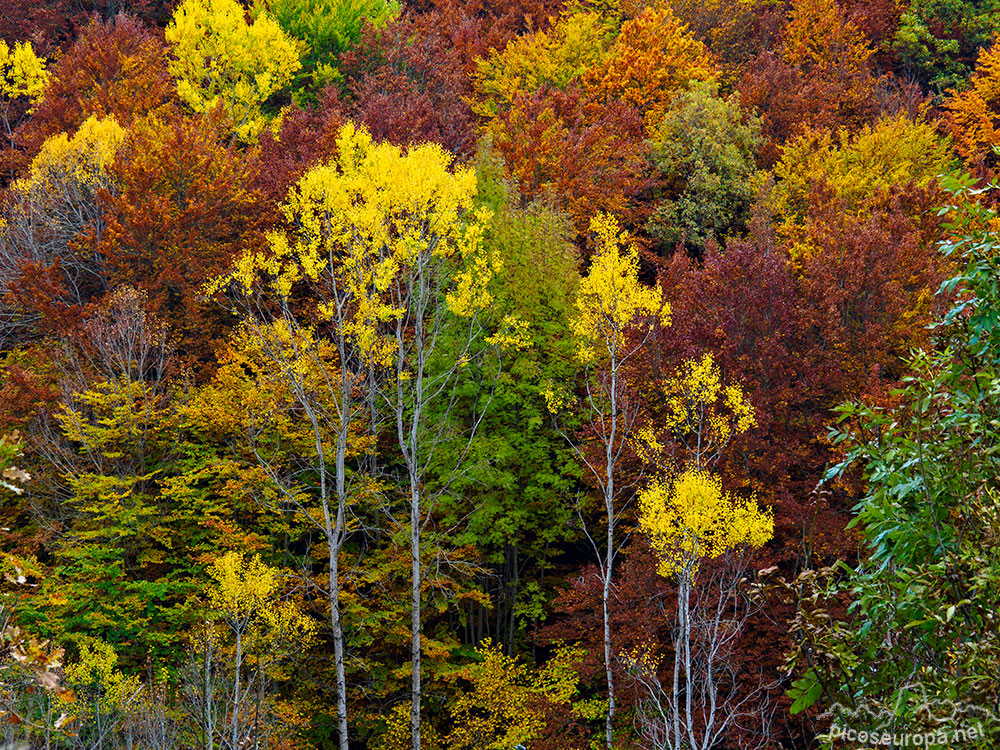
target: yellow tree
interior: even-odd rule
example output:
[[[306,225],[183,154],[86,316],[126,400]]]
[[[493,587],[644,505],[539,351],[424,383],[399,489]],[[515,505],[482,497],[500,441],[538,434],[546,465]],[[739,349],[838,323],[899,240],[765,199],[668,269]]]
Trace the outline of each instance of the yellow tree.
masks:
[[[300,66],[299,47],[266,12],[260,12],[252,23],[247,23],[246,10],[235,0],[184,0],[177,8],[164,35],[172,48],[173,56],[168,69],[177,82],[178,97],[196,112],[205,113],[221,104],[231,119],[235,133],[244,140],[252,140],[268,123],[261,106],[273,94],[289,83]]]
[[[209,592],[209,603],[213,616],[221,621],[235,638],[235,648],[227,665],[228,680],[220,682],[220,660],[227,656],[219,650],[220,642],[211,626],[194,638],[195,650],[199,651],[195,677],[184,686],[188,705],[196,714],[196,722],[204,735],[206,748],[211,749],[217,740],[224,748],[235,748],[268,746],[266,733],[270,728],[267,713],[270,709],[269,682],[277,675],[281,662],[306,649],[315,637],[315,623],[301,613],[295,604],[281,599],[280,571],[263,563],[259,555],[250,557],[238,552],[226,552],[208,567],[214,583]]]
[[[354,273],[368,291],[360,300],[351,332],[371,355],[370,359],[380,400],[384,406],[405,471],[402,485],[407,488],[409,504],[407,528],[411,569],[411,686],[410,729],[412,750],[421,748],[422,652],[422,592],[425,573],[425,533],[433,522],[439,499],[463,473],[463,463],[490,398],[475,406],[468,426],[457,431],[450,414],[456,403],[460,371],[471,361],[513,341],[507,333],[484,330],[485,312],[492,302],[488,284],[501,267],[500,255],[486,248],[481,239],[491,217],[489,210],[475,210],[476,176],[471,168],[452,168],[452,157],[434,143],[402,151],[388,144],[372,144],[366,133],[351,154],[352,160],[345,169],[351,180],[347,195],[350,207],[344,218],[344,229],[370,251]],[[427,483],[443,455],[452,455],[449,470]]]
[[[243,255],[230,275],[213,285],[217,289],[232,283],[241,289],[262,291],[266,304],[255,304],[258,312],[276,308],[278,328],[257,329],[272,337],[275,330],[284,331],[285,343],[268,343],[282,361],[290,378],[300,378],[298,367],[308,362],[313,371],[327,372],[325,388],[333,390],[325,408],[318,405],[315,387],[296,385],[301,403],[317,426],[318,437],[326,430],[335,434],[335,521],[326,521],[331,550],[331,570],[336,572],[335,545],[344,538],[343,511],[349,492],[344,483],[343,459],[353,412],[362,395],[380,400],[402,458],[409,504],[408,528],[411,563],[411,738],[415,750],[420,747],[423,532],[432,520],[436,498],[448,489],[448,482],[437,483],[433,494],[424,487],[438,446],[449,438],[447,419],[428,425],[429,410],[436,404],[450,405],[458,374],[484,340],[479,314],[492,302],[487,285],[500,266],[499,256],[484,249],[481,239],[490,213],[473,209],[477,178],[471,168],[452,169],[452,157],[434,143],[403,150],[387,143],[375,143],[368,132],[349,123],[340,131],[335,158],[309,171],[291,192],[285,210],[292,232],[273,234],[267,251]],[[332,366],[322,364],[308,342],[327,341],[333,352]],[[445,329],[454,334],[456,328],[464,332],[448,343],[449,366],[440,367]],[[326,472],[323,440],[317,437],[316,455],[321,458],[321,475]],[[503,344],[503,336],[485,336],[485,344]],[[438,363],[433,370],[428,366],[436,354]],[[331,596],[338,582],[331,578]]]
[[[526,665],[514,656],[505,655],[500,647],[487,638],[475,650],[479,661],[464,668],[459,676],[468,683],[468,688],[459,691],[450,709],[453,728],[446,739],[449,750],[502,750],[527,745],[539,739],[546,725],[547,709],[558,706],[565,710],[577,693],[578,674],[573,664],[583,656],[582,648],[559,646],[554,654],[539,670]]]
[[[31,101],[38,98],[43,92],[48,82],[48,74],[45,69],[43,60],[35,55],[30,42],[15,43],[11,48],[4,40],[0,39],[0,118],[2,118],[8,142],[13,148],[14,114],[15,103],[18,99]]]
[[[370,291],[374,281],[370,276],[378,246],[353,230],[360,218],[352,216],[351,196],[364,187],[354,162],[358,150],[373,146],[367,134],[348,125],[339,133],[336,158],[311,169],[292,187],[282,208],[287,228],[271,234],[265,251],[249,251],[239,258],[231,272],[208,285],[210,293],[225,289],[245,321],[237,336],[239,348],[267,363],[280,385],[258,382],[257,386],[302,411],[308,424],[310,453],[304,460],[310,465],[305,476],[316,477],[312,487],[303,487],[297,470],[289,474],[254,444],[257,460],[281,494],[283,502],[299,509],[307,520],[318,527],[326,543],[328,562],[328,591],[337,691],[338,740],[342,750],[348,747],[347,691],[341,597],[340,555],[348,533],[348,516],[365,483],[348,465],[349,452],[360,442],[356,433],[362,413],[366,411],[364,384],[371,364],[385,359],[384,342],[376,342],[369,324],[380,315]],[[318,513],[314,512],[313,500],[318,501]]]
[[[709,353],[698,359],[687,360],[663,385],[664,413],[662,428],[681,449],[684,470],[674,476],[656,478],[639,495],[639,524],[660,560],[659,573],[677,580],[677,617],[672,687],[665,690],[658,680],[655,660],[648,654],[636,654],[629,660],[632,674],[645,689],[657,714],[651,717],[644,709],[641,719],[644,734],[657,738],[658,745],[673,750],[706,750],[717,745],[735,725],[754,710],[755,690],[739,697],[731,685],[720,685],[720,672],[730,669],[727,658],[739,637],[747,612],[737,604],[742,570],[737,566],[721,569],[711,582],[703,581],[693,606],[692,591],[702,562],[736,551],[761,547],[773,534],[772,511],[760,508],[755,497],[739,498],[723,490],[721,479],[709,471],[733,439],[756,425],[753,409],[738,384],[724,384],[720,370]],[[650,460],[662,447],[662,437],[648,427],[639,431],[640,453]]]
[[[606,537],[601,541],[587,530],[587,535],[595,551],[602,585],[603,642],[608,705],[605,724],[606,744],[609,750],[613,744],[613,724],[616,705],[613,663],[614,651],[610,612],[610,598],[614,563],[623,543],[617,532],[624,511],[632,498],[632,488],[621,481],[620,468],[638,412],[638,405],[624,378],[624,368],[639,353],[658,325],[670,325],[670,311],[659,288],[648,288],[639,281],[638,253],[613,217],[601,214],[592,220],[590,229],[596,236],[597,246],[588,274],[581,282],[572,329],[578,340],[577,354],[586,371],[585,382],[587,419],[595,450],[587,446],[574,446],[578,455],[591,474],[602,495]]]

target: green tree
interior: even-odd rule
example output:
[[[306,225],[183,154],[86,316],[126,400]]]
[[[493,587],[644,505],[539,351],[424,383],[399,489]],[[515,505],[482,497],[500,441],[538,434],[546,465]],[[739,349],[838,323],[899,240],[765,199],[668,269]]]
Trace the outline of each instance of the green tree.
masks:
[[[340,80],[341,75],[336,66],[338,56],[350,49],[358,42],[366,25],[381,26],[400,12],[399,3],[394,0],[256,0],[255,13],[268,12],[288,35],[304,42],[307,46],[294,86],[300,98],[314,97],[323,87]]]
[[[875,717],[874,731],[937,733],[962,728],[954,722],[981,722],[975,707],[995,712],[1000,702],[994,667],[1000,655],[1000,631],[994,614],[1000,604],[1000,563],[996,541],[1000,526],[1000,488],[997,484],[1000,432],[995,416],[1000,410],[1000,286],[997,282],[997,244],[991,228],[996,213],[977,203],[968,177],[943,180],[949,191],[950,236],[941,247],[960,267],[959,273],[941,287],[952,306],[939,322],[935,349],[915,352],[909,362],[910,372],[888,406],[846,403],[830,439],[844,448],[844,460],[829,471],[826,479],[850,480],[854,471],[864,490],[851,523],[865,541],[866,557],[853,569],[841,565],[803,573],[797,580],[772,584],[783,600],[797,607],[790,626],[799,636],[788,663],[800,671],[791,693],[795,713],[819,701],[833,711],[835,725],[850,721],[850,714]],[[844,598],[850,601],[847,618],[830,617]],[[986,737],[975,746],[992,746]]]
[[[528,346],[505,354],[503,372],[494,372],[494,359],[472,361],[460,372],[460,404],[451,411],[456,430],[479,410],[484,382],[494,383],[489,408],[468,451],[468,469],[454,484],[454,490],[446,501],[444,527],[459,529],[458,544],[473,544],[491,571],[480,582],[492,595],[492,609],[473,601],[467,627],[469,640],[477,642],[489,636],[511,655],[528,622],[540,619],[547,597],[542,584],[562,541],[577,534],[572,523],[573,509],[569,495],[579,473],[571,451],[550,418],[543,393],[555,384],[573,381],[578,369],[572,336],[568,335],[579,279],[577,250],[570,240],[573,230],[569,218],[545,206],[533,204],[523,208],[497,177],[503,166],[484,158],[479,165],[479,195],[495,212],[483,241],[490,252],[504,258],[503,271],[491,283],[490,329],[504,326],[504,319],[517,319]],[[439,465],[441,481],[448,476],[456,456],[447,453]]]
[[[756,155],[761,142],[761,129],[758,117],[741,111],[737,93],[724,100],[719,96],[717,83],[696,84],[690,91],[680,92],[657,126],[652,138],[652,157],[664,183],[662,198],[648,224],[649,232],[660,241],[665,252],[682,242],[692,251],[701,253],[709,240],[722,241],[743,231],[749,216],[750,207],[756,195],[758,182]]]

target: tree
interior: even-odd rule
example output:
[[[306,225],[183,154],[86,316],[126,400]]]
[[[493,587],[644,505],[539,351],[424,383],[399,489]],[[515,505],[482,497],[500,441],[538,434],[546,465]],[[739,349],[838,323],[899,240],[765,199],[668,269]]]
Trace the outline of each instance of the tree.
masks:
[[[305,43],[306,48],[302,56],[302,67],[297,75],[298,83],[295,87],[300,96],[317,92],[327,85],[337,82],[341,75],[336,66],[338,57],[359,42],[367,25],[380,28],[400,11],[399,4],[392,0],[256,0],[255,13],[268,12],[288,35]]]
[[[426,549],[424,532],[434,519],[437,502],[463,470],[464,445],[473,437],[489,400],[489,390],[482,394],[470,425],[457,435],[452,434],[447,405],[453,402],[458,373],[471,360],[482,356],[507,339],[503,332],[484,338],[482,313],[492,300],[488,284],[502,265],[498,254],[484,251],[482,237],[490,215],[488,209],[472,210],[476,183],[473,169],[450,170],[451,157],[432,143],[404,153],[387,144],[374,145],[364,131],[357,131],[354,159],[344,165],[352,179],[345,225],[372,252],[362,271],[366,295],[359,304],[358,339],[379,374],[380,397],[395,428],[396,446],[406,472],[401,483],[408,493],[409,507],[406,529],[411,565],[411,737],[413,750],[420,748],[422,686],[421,677],[422,603]],[[446,444],[458,442],[452,470],[444,481],[427,486],[438,453],[447,452]],[[445,355],[438,349],[449,328],[458,333]]]
[[[100,193],[106,224],[99,246],[110,283],[144,289],[157,315],[170,325],[176,337],[176,351],[190,362],[210,361],[214,344],[226,334],[233,321],[228,311],[205,300],[200,287],[213,277],[227,270],[236,256],[244,250],[257,250],[265,244],[264,231],[276,218],[257,186],[260,162],[229,141],[227,122],[216,113],[205,116],[194,116],[175,111],[135,122],[110,170],[115,189]]]
[[[761,115],[764,135],[769,144],[766,155],[769,161],[776,159],[778,147],[805,128],[844,127],[852,130],[873,119],[878,113],[876,90],[877,79],[871,68],[872,50],[864,36],[835,0],[796,0],[792,5],[781,35],[781,44],[778,51],[765,50],[747,67],[740,83],[741,100],[746,107],[757,108]]]
[[[271,458],[255,444],[253,453],[286,501],[295,504],[320,530],[327,544],[328,597],[335,656],[339,747],[348,747],[347,686],[345,674],[344,628],[340,602],[342,585],[340,559],[348,533],[349,516],[365,483],[356,479],[347,461],[359,449],[358,423],[371,414],[371,400],[365,384],[373,361],[382,362],[377,342],[368,327],[372,322],[371,279],[367,275],[379,246],[357,237],[358,214],[351,209],[352,192],[361,191],[364,178],[354,152],[371,148],[370,136],[349,125],[342,129],[337,141],[337,157],[308,171],[291,189],[282,208],[291,233],[271,233],[268,251],[246,253],[236,261],[234,272],[212,281],[210,289],[227,289],[238,301],[245,321],[241,334],[250,349],[269,362],[288,397],[305,416],[310,427],[311,447],[304,459],[313,481],[287,480]],[[315,491],[319,504],[319,519],[302,495]]]
[[[233,130],[242,140],[252,140],[268,123],[261,106],[273,94],[286,86],[300,66],[298,47],[267,13],[260,13],[251,25],[247,23],[243,7],[234,0],[186,0],[177,7],[165,33],[166,41],[171,45],[173,56],[169,68],[177,83],[177,94],[195,113],[207,113],[220,104],[231,121]]]
[[[92,644],[81,645],[78,660],[66,667],[66,682],[74,692],[72,705],[67,701],[65,709],[72,711],[75,724],[73,741],[80,747],[93,747],[99,750],[112,743],[112,738],[120,725],[126,721],[143,689],[135,675],[126,676],[118,667],[118,656],[110,645],[101,641],[97,641]]]
[[[547,663],[538,668],[524,664],[517,658],[504,655],[499,647],[488,638],[475,649],[477,661],[464,669],[460,676],[470,687],[459,694],[449,709],[454,727],[446,738],[449,747],[455,750],[500,750],[540,741],[553,706],[570,703],[576,694],[578,677],[571,663],[581,656],[576,648],[559,647]]]
[[[248,289],[258,268],[269,271],[277,298],[287,297],[299,281],[310,282],[322,293],[316,311],[331,323],[341,345],[336,397],[349,398],[358,377],[373,379],[388,413],[405,472],[402,482],[410,498],[407,525],[411,567],[411,738],[415,750],[420,748],[422,597],[424,566],[423,532],[434,517],[435,501],[451,482],[432,489],[426,486],[436,453],[449,438],[447,419],[428,425],[429,406],[442,399],[447,403],[458,372],[477,352],[480,312],[492,301],[487,286],[499,266],[499,256],[482,250],[482,233],[489,213],[472,209],[476,183],[473,169],[450,170],[451,158],[437,145],[425,145],[403,152],[393,145],[375,143],[368,132],[349,123],[341,130],[336,161],[308,173],[290,199],[289,218],[300,221],[303,233],[297,245],[279,237],[272,240],[277,258],[247,254],[232,276]],[[450,351],[440,371],[438,345],[452,324],[462,331],[458,351]],[[347,412],[339,416],[346,449]]]
[[[741,499],[723,491],[721,479],[710,471],[732,439],[756,425],[753,410],[737,385],[723,385],[720,372],[709,354],[698,361],[687,361],[664,386],[665,420],[661,426],[681,446],[673,477],[655,477],[639,497],[639,523],[660,559],[659,573],[676,578],[678,627],[674,641],[672,687],[665,691],[656,676],[657,666],[649,653],[638,653],[631,658],[633,671],[646,689],[655,714],[647,717],[647,730],[655,746],[677,750],[681,748],[710,748],[737,727],[744,716],[758,714],[758,705],[747,709],[747,703],[759,701],[759,688],[740,695],[738,685],[725,685],[720,678],[748,615],[737,602],[744,565],[721,570],[714,581],[702,581],[714,589],[707,596],[699,595],[692,609],[692,590],[703,563],[739,549],[761,547],[773,536],[773,513],[760,510],[755,497]],[[647,460],[651,460],[660,447],[660,439],[649,428],[638,435],[647,442]]]
[[[666,2],[658,2],[645,9],[639,16],[624,23],[620,33],[606,56],[584,74],[584,88],[599,100],[617,99],[632,105],[642,113],[648,132],[654,130],[677,92],[690,87],[695,80],[708,80],[716,77],[717,70],[704,45],[689,34],[686,25],[680,22]]]
[[[470,470],[454,485],[453,498],[444,498],[442,525],[463,529],[462,541],[468,540],[488,568],[477,582],[492,601],[470,601],[464,640],[474,644],[489,636],[508,655],[514,654],[543,616],[544,607],[555,581],[556,559],[565,540],[577,537],[570,494],[580,472],[570,448],[549,418],[543,391],[558,383],[572,381],[578,370],[574,341],[569,331],[579,280],[579,253],[572,243],[573,231],[568,217],[540,204],[520,208],[502,181],[502,164],[481,156],[479,163],[479,198],[495,210],[484,244],[504,259],[503,272],[493,281],[493,308],[487,313],[492,327],[512,315],[523,323],[522,333],[531,345],[506,355],[502,373],[494,375],[492,360],[470,362],[463,370],[458,393],[462,396],[451,417],[461,423],[476,414],[483,381],[496,380],[489,407],[469,451]],[[442,461],[441,472],[450,472],[450,461]]]
[[[888,46],[900,59],[904,73],[918,80],[935,94],[940,95],[952,88],[960,88],[965,84],[977,52],[989,46],[996,32],[996,20],[1000,7],[993,1],[978,3],[965,0],[924,0],[918,3],[911,3],[903,8]]]
[[[157,113],[175,100],[175,88],[167,69],[166,51],[161,38],[134,17],[122,14],[104,22],[94,20],[82,28],[74,42],[51,66],[50,79],[43,98],[34,107],[30,118],[19,128],[16,139],[21,163],[11,165],[20,169],[37,153],[45,140],[62,132],[75,132],[88,117],[113,118],[127,130],[134,121],[152,113]]]
[[[16,43],[11,48],[4,39],[0,39],[0,118],[3,122],[7,142],[4,146],[4,152],[14,147],[14,129],[22,113],[19,100],[26,100],[30,106],[31,101],[39,98],[45,89],[49,78],[42,59],[35,55],[30,42]]]
[[[603,211],[629,217],[639,212],[633,200],[651,183],[646,174],[647,149],[640,114],[634,109],[618,101],[605,105],[588,100],[578,91],[563,92],[543,89],[530,96],[517,96],[511,108],[489,122],[485,130],[496,153],[504,160],[508,173],[525,199],[550,200],[570,215],[579,234],[585,233],[591,217]]]
[[[611,621],[610,602],[614,565],[623,543],[618,529],[635,488],[621,475],[639,409],[638,399],[625,380],[625,368],[651,337],[657,325],[670,325],[670,307],[663,301],[661,289],[643,287],[638,278],[638,253],[613,217],[600,214],[591,221],[591,230],[596,235],[597,247],[588,273],[581,282],[576,304],[577,315],[570,325],[578,341],[577,356],[585,368],[584,392],[586,435],[593,448],[586,444],[574,447],[601,494],[605,538],[602,542],[587,530],[587,536],[597,558],[602,587],[603,651],[608,704],[605,719],[605,740],[608,750],[612,749],[616,704],[613,660],[616,656]],[[554,391],[550,394],[551,407],[558,408],[559,394]]]
[[[980,51],[968,88],[962,91],[950,90],[946,106],[949,112],[948,127],[955,139],[956,149],[969,164],[981,161],[992,168],[996,165],[996,156],[992,149],[1000,139],[997,128],[1000,123],[1000,47],[994,42]]]
[[[590,12],[564,15],[550,32],[540,31],[513,39],[502,51],[493,50],[488,57],[477,60],[474,79],[477,96],[474,112],[485,119],[497,117],[513,105],[518,96],[530,96],[543,87],[564,91],[580,81],[583,75],[602,60],[608,53],[611,31],[599,14]]]
[[[210,625],[194,644],[193,679],[186,685],[191,709],[201,709],[194,722],[204,734],[207,749],[217,743],[226,750],[267,747],[279,728],[271,721],[273,709],[268,683],[277,676],[280,664],[307,647],[315,632],[315,624],[300,613],[294,603],[279,600],[280,588],[277,570],[264,564],[258,555],[250,558],[239,552],[229,552],[218,558],[209,568],[215,583],[209,593],[210,608],[235,639],[235,651],[222,651],[224,640]],[[212,706],[221,699],[222,705]]]
[[[98,199],[98,193],[113,187],[108,169],[125,137],[125,132],[115,119],[91,117],[71,136],[64,133],[48,139],[33,160],[28,175],[14,184],[4,226],[0,228],[0,290],[8,307],[7,335],[22,336],[37,322],[49,328],[58,327],[65,311],[76,309],[107,289],[107,278],[103,260],[97,249],[105,224],[104,212]]]
[[[804,228],[808,223],[817,184],[822,183],[826,191],[842,202],[843,208],[853,216],[864,217],[877,202],[872,200],[875,196],[888,194],[895,187],[911,184],[919,188],[927,188],[935,184],[939,176],[949,171],[954,164],[947,139],[942,138],[933,124],[915,121],[904,115],[886,117],[852,132],[844,128],[837,131],[808,131],[787,143],[773,171],[778,182],[772,193],[774,211],[779,224],[779,237],[794,242],[801,242]],[[791,253],[797,257],[799,250],[792,246]]]
[[[999,697],[991,672],[1000,640],[996,622],[998,567],[995,542],[998,522],[997,463],[997,346],[999,339],[995,239],[989,228],[996,214],[973,198],[974,180],[967,176],[948,180],[948,234],[939,248],[957,263],[956,274],[939,288],[947,311],[936,320],[933,346],[913,351],[908,361],[909,373],[889,404],[852,402],[841,405],[839,422],[828,437],[843,450],[842,460],[829,469],[824,480],[861,488],[850,526],[859,529],[866,555],[853,568],[842,563],[804,572],[795,581],[777,580],[768,587],[779,599],[796,604],[789,624],[797,635],[788,663],[799,675],[789,692],[796,713],[821,702],[832,714],[834,730],[862,716],[874,732],[930,734],[973,728],[991,720]],[[846,607],[845,615],[835,620],[829,615]]]
[[[664,184],[662,201],[648,222],[649,231],[660,241],[667,254],[680,242],[697,254],[710,241],[721,241],[745,228],[758,187],[759,175],[756,166],[756,156],[760,143],[760,119],[741,112],[738,93],[721,100],[716,84],[703,84],[678,93],[671,107],[661,115],[652,138],[651,153]]]

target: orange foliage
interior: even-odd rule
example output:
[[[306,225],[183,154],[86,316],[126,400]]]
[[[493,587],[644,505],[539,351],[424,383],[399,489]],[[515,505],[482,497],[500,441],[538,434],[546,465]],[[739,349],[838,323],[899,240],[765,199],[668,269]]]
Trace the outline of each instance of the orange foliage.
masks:
[[[954,137],[957,150],[968,162],[985,161],[995,165],[996,158],[992,151],[993,146],[1000,143],[1000,47],[995,39],[993,45],[981,52],[978,58],[976,68],[971,78],[971,87],[964,92],[950,91],[946,107],[949,112],[948,126]]]
[[[877,118],[880,79],[874,75],[871,65],[873,51],[856,25],[848,19],[836,0],[795,0],[783,31],[780,54],[765,50],[747,69],[739,86],[743,105],[760,110],[765,136],[772,142],[764,157],[770,162],[777,157],[776,147],[805,128],[856,128]]]
[[[718,71],[704,44],[691,36],[686,25],[675,16],[669,5],[661,3],[647,9],[636,18],[626,22],[608,56],[584,76],[584,85],[599,100],[619,99],[639,109],[643,114],[648,127],[652,127],[660,120],[676,92],[687,87],[692,80],[706,80],[718,76]]]
[[[122,15],[107,23],[93,22],[83,30],[74,45],[51,68],[52,78],[42,100],[18,135],[19,153],[26,163],[46,139],[58,133],[75,131],[91,114],[101,118],[112,116],[125,128],[134,120],[161,108],[174,98],[174,85],[167,71],[163,43],[153,32],[131,17]]]

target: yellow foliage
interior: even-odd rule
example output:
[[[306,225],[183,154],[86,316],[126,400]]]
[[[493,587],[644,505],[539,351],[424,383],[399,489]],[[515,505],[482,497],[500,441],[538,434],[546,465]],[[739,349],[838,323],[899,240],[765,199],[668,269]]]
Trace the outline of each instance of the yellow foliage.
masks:
[[[781,160],[774,169],[778,183],[773,194],[780,235],[794,243],[806,235],[802,230],[808,212],[813,185],[821,179],[837,198],[843,201],[847,210],[859,215],[866,199],[895,185],[904,185],[912,181],[923,188],[952,167],[948,138],[942,138],[932,124],[912,120],[902,114],[895,117],[884,117],[873,125],[867,125],[853,133],[843,128],[834,135],[827,131],[808,131],[784,146]]]
[[[78,696],[90,693],[99,705],[88,705],[83,701],[77,702],[77,711],[83,721],[87,716],[98,711],[102,713],[125,710],[137,695],[140,689],[139,679],[135,675],[125,676],[118,668],[118,656],[109,644],[99,641],[89,645],[84,643],[81,647],[78,660],[66,667],[67,682],[77,690]]]
[[[682,434],[692,433],[696,435],[696,442],[701,452],[706,453],[719,450],[727,444],[734,435],[742,434],[756,425],[753,407],[746,399],[741,388],[736,384],[723,385],[721,372],[710,353],[706,353],[700,360],[691,359],[685,362],[674,377],[667,380],[663,386],[665,401],[665,415],[662,425],[667,430]]]
[[[448,736],[448,747],[454,750],[503,750],[534,741],[545,727],[541,714],[532,705],[533,692],[530,671],[515,657],[505,656],[500,648],[487,639],[475,651],[482,661],[467,668],[463,675],[471,684],[471,689],[460,691],[451,709],[455,727]]]
[[[411,746],[410,703],[406,702],[395,705],[385,718],[387,723],[387,730],[371,742],[372,750],[405,750]],[[443,750],[444,746],[438,733],[433,725],[425,722],[426,714],[422,713],[420,730],[422,750]]]
[[[506,110],[518,94],[530,95],[545,84],[564,89],[606,56],[611,42],[611,31],[600,14],[593,12],[578,12],[564,15],[549,32],[540,31],[515,38],[501,51],[493,50],[487,59],[478,59],[474,82],[478,97],[472,104],[474,111],[482,117],[489,119]]]
[[[1000,47],[995,38],[991,46],[980,51],[975,70],[971,76],[969,89],[962,92],[951,90],[945,106],[950,113],[951,127],[959,153],[967,160],[972,161],[980,157],[991,156],[993,147],[1000,143],[1000,59]]]
[[[277,571],[263,563],[259,555],[248,558],[239,552],[229,552],[212,562],[208,572],[216,582],[210,593],[211,606],[229,617],[240,618],[257,615],[270,605],[278,590]]]
[[[446,300],[451,311],[460,316],[472,315],[492,304],[489,282],[502,266],[500,254],[487,250],[482,240],[491,215],[487,209],[475,210],[476,177],[473,168],[452,168],[452,156],[433,142],[404,151],[389,143],[375,143],[366,129],[347,123],[337,138],[336,157],[306,173],[290,191],[282,210],[294,233],[273,232],[267,251],[246,253],[238,259],[232,272],[208,285],[212,293],[232,283],[246,292],[262,287],[282,300],[288,297],[294,286],[301,283],[339,290],[337,297],[352,300],[352,311],[348,317],[335,319],[331,298],[319,304],[320,315],[341,325],[341,331],[374,363],[389,364],[396,351],[396,340],[382,331],[384,324],[400,319],[406,311],[386,298],[388,289],[425,257],[454,260],[457,271]]]
[[[220,103],[231,118],[237,136],[251,141],[269,122],[262,110],[262,104],[273,94],[289,83],[300,66],[300,44],[287,35],[266,12],[259,13],[252,23],[248,23],[245,10],[236,0],[182,0],[165,32],[166,41],[172,46],[174,56],[170,64],[170,72],[177,82],[178,97],[196,112],[203,113],[210,111]]]
[[[30,42],[16,43],[12,48],[0,38],[0,107],[4,111],[11,100],[22,97],[34,99],[42,95],[48,82],[49,75],[45,68],[43,60],[35,55]]]
[[[279,602],[277,598],[280,591],[278,571],[263,563],[259,555],[249,557],[240,552],[230,551],[215,560],[208,569],[215,583],[209,593],[211,607],[221,614],[235,631],[242,632],[249,629],[261,642],[293,644],[297,647],[305,647],[314,637],[316,630],[315,623],[300,612],[297,606],[289,602]]]
[[[590,228],[597,238],[597,247],[588,274],[581,282],[576,305],[578,313],[571,324],[572,331],[579,338],[578,357],[584,363],[620,356],[627,331],[642,318],[670,325],[670,307],[663,299],[661,289],[645,287],[638,279],[638,253],[635,247],[627,245],[628,238],[614,217],[602,213],[592,220]]]
[[[724,492],[719,477],[693,467],[671,482],[655,482],[639,495],[639,523],[660,558],[659,572],[665,576],[694,575],[701,560],[715,558],[731,550],[744,546],[760,547],[773,536],[773,513],[768,509],[761,509],[754,497],[743,499]]]
[[[643,113],[647,128],[651,133],[662,118],[677,91],[688,87],[692,81],[714,79],[719,73],[704,44],[691,36],[686,25],[675,16],[669,5],[661,2],[649,7],[638,17],[626,22],[609,54],[585,76],[585,86],[600,99],[620,99],[635,106]]]
[[[107,170],[126,136],[126,132],[113,117],[101,118],[90,116],[71,138],[63,132],[46,140],[31,164],[27,176],[14,184],[13,188],[22,193],[63,193],[62,186],[70,184],[95,190],[107,183]]]

